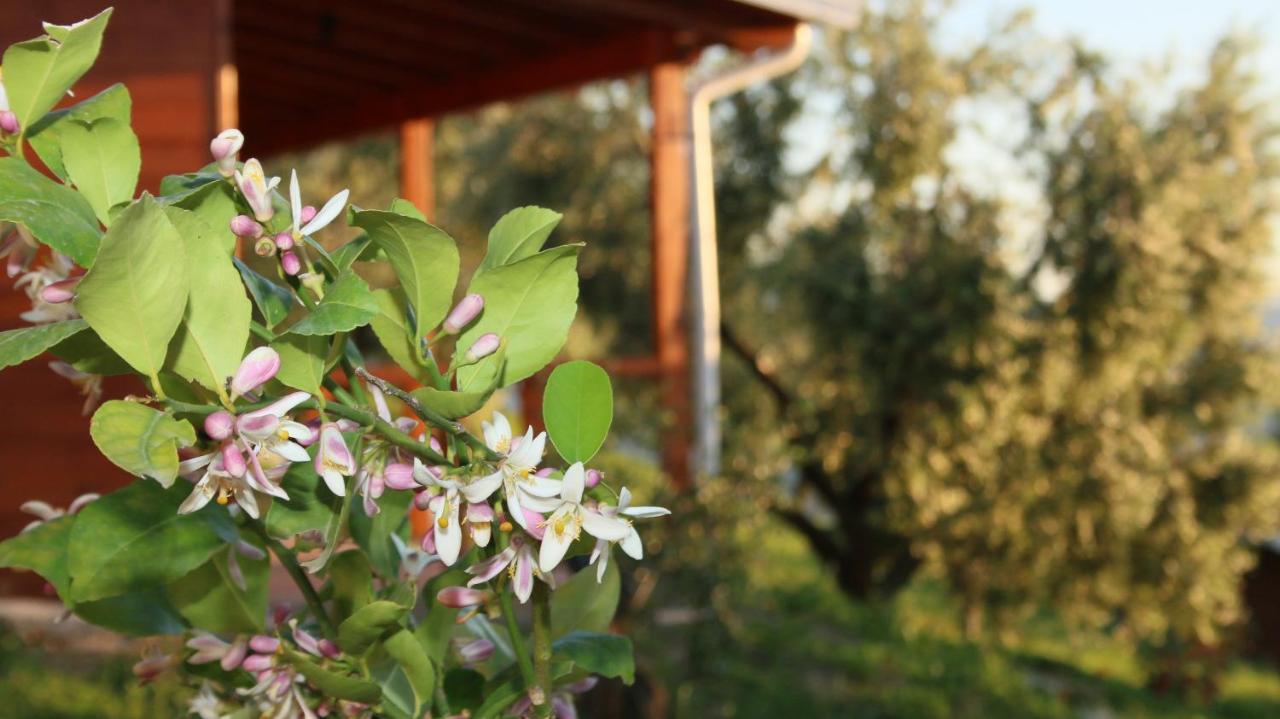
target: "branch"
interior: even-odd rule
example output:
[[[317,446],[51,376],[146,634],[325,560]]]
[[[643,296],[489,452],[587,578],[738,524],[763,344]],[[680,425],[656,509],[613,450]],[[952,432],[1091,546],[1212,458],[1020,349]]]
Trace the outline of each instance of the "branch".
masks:
[[[813,523],[810,519],[800,512],[795,510],[773,507],[771,512],[803,535],[818,555],[830,563],[840,564],[845,556],[842,548],[833,538],[830,533],[823,530]]]
[[[763,384],[773,397],[780,411],[786,411],[794,401],[791,394],[774,374],[763,366],[756,353],[752,351],[730,326],[727,322],[722,321],[720,327],[721,338],[724,345],[742,360],[752,372],[753,376]]]
[[[452,436],[459,438],[481,454],[481,456],[490,461],[497,461],[501,459],[500,455],[493,451],[479,439],[466,430],[462,425],[421,404],[415,397],[390,383],[370,373],[361,366],[354,369],[356,374],[368,382],[376,386],[386,394],[393,396],[405,403],[410,409],[428,424],[436,426]]]

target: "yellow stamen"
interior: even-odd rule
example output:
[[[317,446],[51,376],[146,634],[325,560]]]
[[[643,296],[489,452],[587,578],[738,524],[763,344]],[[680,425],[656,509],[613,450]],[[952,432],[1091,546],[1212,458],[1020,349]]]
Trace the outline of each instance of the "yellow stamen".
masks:
[[[442,516],[438,519],[437,525],[438,523],[439,528],[444,529],[448,527],[449,522],[448,517]]]
[[[511,532],[513,529],[513,525],[508,521],[504,520],[499,526],[500,531],[505,532]]]

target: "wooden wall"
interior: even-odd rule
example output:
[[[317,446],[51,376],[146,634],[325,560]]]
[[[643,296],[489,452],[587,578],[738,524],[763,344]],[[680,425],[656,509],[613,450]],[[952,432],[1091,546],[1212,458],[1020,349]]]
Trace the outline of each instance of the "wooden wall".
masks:
[[[218,130],[215,126],[217,68],[228,51],[216,32],[223,0],[185,0],[161,2],[141,0],[6,0],[0,30],[2,47],[42,34],[41,19],[64,25],[90,16],[109,5],[115,6],[97,65],[74,89],[77,102],[118,81],[127,84],[133,99],[133,126],[139,137],[143,161],[140,188],[155,191],[163,175],[193,170],[208,162],[208,141]],[[62,507],[81,492],[110,490],[128,481],[126,476],[100,456],[88,437],[88,421],[81,413],[82,398],[70,383],[49,371],[44,361],[38,360],[0,372],[0,392],[4,409],[0,413],[0,538],[14,534],[30,519],[16,510],[25,499],[40,498]],[[0,274],[0,330],[25,325],[17,316],[29,306],[24,295],[11,289],[12,281]],[[42,585],[30,575],[17,575],[0,570],[0,593],[28,592]],[[118,396],[141,389],[128,380],[109,381],[106,396]]]

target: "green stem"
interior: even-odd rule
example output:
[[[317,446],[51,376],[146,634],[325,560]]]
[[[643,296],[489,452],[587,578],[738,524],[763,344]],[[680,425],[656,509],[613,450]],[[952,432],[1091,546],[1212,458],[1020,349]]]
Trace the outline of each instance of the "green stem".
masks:
[[[335,415],[355,421],[376,431],[392,444],[407,450],[433,464],[449,464],[448,460],[442,455],[434,451],[426,444],[401,431],[390,423],[369,412],[334,402],[326,405],[326,410]],[[314,406],[314,402],[310,401],[299,406],[301,407]]]
[[[532,690],[537,683],[530,653],[527,649],[524,637],[517,623],[510,587],[508,587],[498,593],[500,604],[512,646],[512,651],[514,655],[527,691]]]
[[[249,519],[248,526],[262,539],[289,574],[301,592],[310,610],[320,625],[326,637],[331,639],[336,638],[336,629],[324,608],[322,601],[307,576],[290,551],[268,533],[260,520]]]
[[[533,604],[533,656],[535,680],[538,691],[531,694],[536,716],[545,718],[551,716],[552,666],[551,668],[552,650],[550,591],[544,583],[535,582],[532,600]]]
[[[379,387],[384,393],[397,398],[403,402],[416,414],[426,422],[443,430],[448,434],[465,442],[479,453],[481,457],[490,461],[500,461],[501,456],[487,447],[484,442],[470,433],[458,423],[421,404],[415,397],[384,380],[373,375],[363,368],[356,368],[356,373],[367,381]]]
[[[268,342],[274,341],[275,335],[263,325],[251,319],[250,326],[251,331],[260,338]]]

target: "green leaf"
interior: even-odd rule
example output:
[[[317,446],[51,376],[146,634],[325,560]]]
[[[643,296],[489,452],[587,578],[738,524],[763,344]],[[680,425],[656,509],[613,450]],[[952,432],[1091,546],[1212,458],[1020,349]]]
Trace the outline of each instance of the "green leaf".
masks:
[[[75,307],[104,342],[138,371],[154,380],[164,365],[168,345],[183,318],[189,290],[183,237],[160,205],[145,193],[142,198],[121,213],[103,239],[96,260],[77,287]]]
[[[390,636],[384,641],[383,646],[391,657],[396,660],[408,679],[413,690],[416,706],[415,717],[431,704],[435,687],[435,667],[422,646],[412,632],[402,629]]]
[[[315,473],[311,462],[292,464],[282,479],[282,487],[289,496],[288,500],[277,498],[273,500],[264,520],[269,533],[276,538],[288,539],[302,532],[325,529],[337,511],[340,499],[321,487],[321,483]]]
[[[4,81],[11,109],[17,116],[23,129],[29,127],[53,108],[94,63],[100,49],[103,33],[112,11],[108,8],[92,18],[67,26],[43,25],[47,35],[10,46],[3,55]]]
[[[67,567],[67,552],[68,542],[75,518],[71,516],[62,516],[0,543],[0,567],[28,569],[35,572],[51,584],[64,601],[69,599],[70,578]]]
[[[395,198],[391,203],[389,208],[391,212],[407,217],[419,220],[424,222],[428,221],[424,213],[412,202],[404,198]]]
[[[500,373],[498,387],[504,387],[532,375],[553,359],[563,345],[576,312],[578,289],[576,266],[580,245],[558,247],[485,272],[474,279],[468,291],[485,297],[485,308],[479,319],[460,335],[457,346],[462,353],[482,335],[492,332],[498,334],[506,345],[505,366],[494,355],[457,371],[459,390],[471,391],[489,384],[496,373]]]
[[[329,338],[324,336],[296,335],[286,335],[275,340],[270,346],[280,355],[281,365],[275,378],[287,386],[317,395],[321,395],[321,385],[325,375],[325,365],[329,350]]]
[[[348,270],[356,261],[368,259],[376,251],[376,247],[372,245],[372,241],[366,233],[362,233],[332,252],[330,256],[332,261],[340,272]]]
[[[285,651],[284,657],[291,664],[324,695],[330,698],[347,700],[367,704],[377,702],[381,695],[381,689],[376,684],[358,677],[343,674],[323,668],[306,656],[297,651]]]
[[[63,161],[62,139],[65,129],[77,123],[91,123],[102,118],[111,118],[126,126],[131,126],[131,100],[127,87],[118,83],[71,107],[49,113],[25,132],[26,139],[46,166],[61,179],[68,180],[68,173]]]
[[[82,372],[107,376],[124,375],[133,375],[133,368],[102,341],[91,328],[68,337],[51,348],[51,352],[60,359],[70,364],[76,369]]]
[[[451,711],[459,711],[463,710],[474,711],[483,703],[485,679],[483,675],[472,669],[458,667],[447,672],[444,678],[444,684],[445,694],[449,699]]]
[[[597,453],[607,436],[612,421],[613,405],[612,389],[608,374],[598,366],[588,361],[574,361],[560,365],[551,373],[545,389],[543,411],[547,432],[558,452],[568,462],[587,462]]]
[[[88,325],[82,319],[64,321],[0,332],[0,369],[19,364],[35,357],[65,340],[87,329]]]
[[[228,378],[234,374],[240,363],[249,339],[252,309],[239,281],[239,277],[232,262],[233,238],[219,236],[208,224],[193,212],[170,206],[163,210],[185,241],[186,273],[190,280],[190,292],[182,322],[172,341],[170,353],[172,370],[179,375],[219,393],[223,392]]]
[[[492,386],[483,390],[470,392],[441,390],[429,387],[418,388],[411,393],[418,401],[426,407],[436,411],[449,419],[460,419],[479,411],[493,394],[496,388]]]
[[[102,118],[92,121],[74,121],[67,124],[62,133],[62,159],[69,178],[79,192],[87,198],[95,213],[104,226],[111,225],[111,208],[133,200],[141,165],[140,151],[137,138],[129,125],[113,118]]]
[[[376,600],[365,605],[354,612],[338,626],[338,644],[344,651],[354,655],[362,654],[386,633],[394,627],[398,627],[401,620],[406,614],[409,608],[389,600]]]
[[[602,582],[598,583],[595,570],[579,571],[566,582],[559,586],[552,595],[552,637],[559,637],[577,631],[602,632],[608,628],[616,611],[620,595],[620,579],[615,561],[610,562]]]
[[[187,630],[187,623],[170,602],[162,586],[154,586],[97,600],[75,604],[73,610],[76,615],[88,622],[118,633],[134,636],[170,635],[180,634]]]
[[[232,577],[229,562],[235,549],[229,546],[203,565],[167,587],[168,597],[179,614],[194,626],[209,631],[231,634],[259,632],[263,630],[267,610],[270,561],[266,556],[257,560],[235,554],[234,560],[241,570],[245,585],[243,590]]]
[[[479,273],[522,260],[539,252],[551,233],[560,222],[562,215],[554,211],[534,206],[515,208],[501,217],[491,230],[489,234],[486,254],[477,271]]]
[[[211,179],[206,175],[197,176],[190,181],[194,183],[206,178],[210,180],[176,195],[157,198],[163,204],[188,210],[203,220],[216,239],[215,244],[226,247],[228,253],[235,253],[236,238],[230,227],[230,221],[237,213],[235,195],[231,185],[223,181],[221,176],[213,172]]]
[[[522,676],[515,675],[498,681],[491,681],[486,690],[485,702],[473,714],[474,719],[493,719],[501,715],[504,710],[520,697],[526,693]],[[573,672],[573,666],[571,662],[553,662],[551,669],[553,682],[567,676]],[[498,678],[503,678],[501,673]]]
[[[335,555],[329,566],[329,571],[333,600],[337,617],[342,618],[348,617],[355,611],[368,604],[372,597],[372,570],[365,555],[360,550],[348,550]]]
[[[120,400],[110,400],[101,405],[93,416],[90,428],[91,437],[102,453],[114,464],[136,476],[153,478],[166,488],[172,485],[177,476],[179,462],[177,449],[195,444],[195,432],[190,423],[141,404]]]
[[[228,515],[221,507],[211,507],[198,513],[179,515],[176,510],[190,490],[185,485],[168,490],[149,482],[134,482],[123,489],[90,503],[78,514],[70,536],[68,566],[71,579],[71,598],[77,602],[100,599],[137,590],[162,586],[183,576],[203,564],[217,551],[226,547],[226,537],[235,534]]]
[[[272,282],[252,269],[237,258],[233,258],[234,264],[239,271],[244,282],[267,327],[273,328],[286,318],[297,302],[289,289]]]
[[[16,157],[0,157],[0,219],[24,225],[36,239],[70,258],[81,267],[92,266],[102,235],[93,208],[81,194],[44,176]]]
[[[390,536],[399,528],[412,500],[412,492],[388,492],[376,501],[381,509],[378,514],[371,518],[365,515],[363,511],[352,512],[349,521],[352,538],[365,550],[373,567],[382,577],[393,580],[399,576],[400,556]]]
[[[324,549],[316,556],[301,563],[308,572],[314,574],[320,572],[328,565],[329,561],[337,547],[342,530],[347,526],[350,514],[355,483],[355,477],[349,477],[346,482],[344,495],[333,499],[337,504],[323,531]],[[312,478],[319,485],[318,478]],[[314,490],[327,492],[326,490]]]
[[[427,584],[423,592],[428,609],[425,618],[415,627],[415,634],[433,662],[438,666],[443,666],[447,655],[451,639],[460,628],[455,620],[460,610],[446,606],[436,600],[437,593],[445,587],[462,585],[470,578],[460,567],[456,566],[431,579]]]
[[[389,355],[396,363],[413,377],[421,379],[428,375],[428,371],[417,345],[415,330],[411,325],[406,311],[407,301],[401,288],[389,290],[384,289],[373,292],[380,311],[372,320],[370,324],[376,336]]]
[[[554,656],[570,660],[579,668],[590,674],[595,674],[606,677],[619,677],[628,685],[633,684],[635,667],[631,640],[625,636],[587,631],[574,631],[553,641]]]
[[[330,335],[355,329],[368,323],[378,312],[378,304],[365,281],[352,272],[346,271],[325,290],[325,296],[307,315],[288,329],[288,333],[302,335]]]
[[[414,336],[420,338],[437,325],[449,310],[460,264],[456,243],[447,233],[421,220],[390,211],[368,210],[355,210],[350,213],[352,225],[364,229],[373,241],[387,256],[414,311],[416,321]]]

